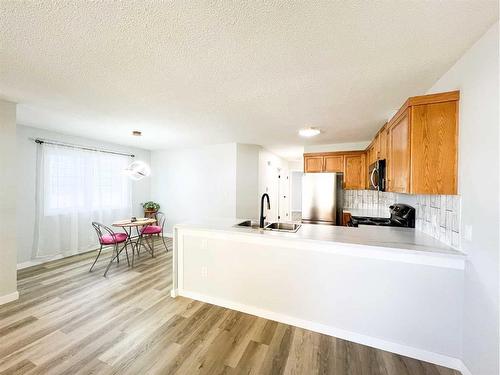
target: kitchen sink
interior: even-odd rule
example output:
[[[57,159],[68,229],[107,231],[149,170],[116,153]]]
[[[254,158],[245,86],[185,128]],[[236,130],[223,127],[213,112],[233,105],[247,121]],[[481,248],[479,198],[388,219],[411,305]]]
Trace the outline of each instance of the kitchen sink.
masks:
[[[247,221],[244,221],[235,225],[237,227],[245,227],[255,229],[259,228],[259,224],[260,223],[249,220],[245,220]]]
[[[263,229],[268,230],[270,230],[288,232],[297,232],[301,225],[299,224],[289,223],[276,222],[269,224]]]

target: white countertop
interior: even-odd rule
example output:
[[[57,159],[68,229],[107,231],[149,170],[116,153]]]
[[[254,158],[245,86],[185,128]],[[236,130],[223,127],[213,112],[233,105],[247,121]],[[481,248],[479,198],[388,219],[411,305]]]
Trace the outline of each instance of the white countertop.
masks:
[[[353,216],[375,217],[384,218],[390,218],[390,211],[389,207],[380,207],[378,208],[365,209],[363,208],[344,208],[343,210],[344,212],[348,212]]]
[[[308,224],[303,224],[296,233],[272,231],[242,227],[235,227],[236,224],[245,220],[224,219],[206,220],[175,225],[175,229],[193,229],[235,233],[245,235],[282,239],[294,240],[313,241],[324,244],[341,244],[360,245],[364,247],[374,247],[422,255],[426,254],[465,259],[466,255],[424,233],[411,228],[371,226],[350,227]]]

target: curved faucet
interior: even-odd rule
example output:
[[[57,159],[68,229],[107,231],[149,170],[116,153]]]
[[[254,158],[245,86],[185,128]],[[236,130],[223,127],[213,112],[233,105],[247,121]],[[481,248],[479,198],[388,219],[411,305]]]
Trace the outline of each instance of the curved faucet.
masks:
[[[259,223],[260,228],[264,228],[264,225],[266,216],[264,216],[264,199],[267,199],[267,209],[270,210],[270,202],[269,195],[266,193],[264,193],[261,198],[260,213],[260,225]]]

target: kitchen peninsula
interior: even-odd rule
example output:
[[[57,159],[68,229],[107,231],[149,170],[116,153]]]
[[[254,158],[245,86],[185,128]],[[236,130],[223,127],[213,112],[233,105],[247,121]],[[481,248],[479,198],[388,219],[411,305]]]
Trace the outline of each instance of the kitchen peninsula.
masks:
[[[384,227],[365,227],[356,228],[303,224],[296,233],[290,233],[238,227],[236,220],[216,220],[207,222],[177,225],[174,229],[174,277],[172,295],[187,297],[312,330],[428,361],[448,364],[460,355],[460,347],[456,344],[460,333],[462,300],[463,275],[465,255],[420,232],[406,228]],[[407,329],[416,325],[421,328],[417,331]]]

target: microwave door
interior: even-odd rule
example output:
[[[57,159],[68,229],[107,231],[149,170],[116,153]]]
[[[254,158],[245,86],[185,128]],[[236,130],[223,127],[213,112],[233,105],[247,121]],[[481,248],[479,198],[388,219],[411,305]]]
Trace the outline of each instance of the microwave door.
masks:
[[[379,181],[379,173],[378,168],[374,167],[371,172],[370,177],[370,182],[372,191],[373,190],[380,190]]]

